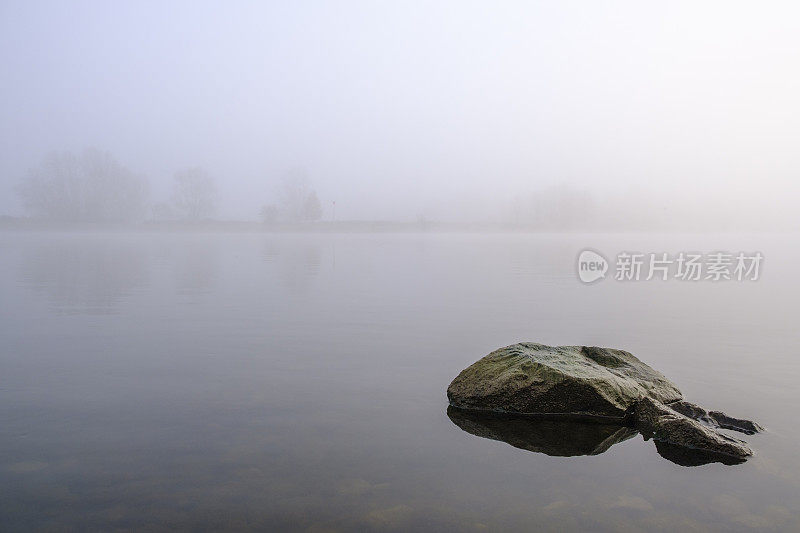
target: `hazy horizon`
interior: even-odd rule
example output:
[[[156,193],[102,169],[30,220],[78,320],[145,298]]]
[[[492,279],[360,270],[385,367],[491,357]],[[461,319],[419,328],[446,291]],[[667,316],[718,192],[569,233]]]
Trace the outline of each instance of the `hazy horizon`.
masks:
[[[150,204],[168,199],[174,173],[188,167],[202,167],[215,179],[219,193],[218,218],[257,220],[260,206],[273,200],[280,180],[291,168],[304,168],[320,199],[325,220],[331,219],[334,200],[337,220],[507,221],[509,206],[534,192],[560,186],[590,195],[598,205],[653,206],[676,215],[722,213],[780,227],[798,226],[793,204],[800,167],[794,147],[800,122],[800,107],[795,96],[800,80],[800,18],[793,3],[773,3],[756,7],[746,3],[595,4],[471,3],[460,2],[377,4],[367,2],[267,4],[234,2],[221,6],[192,2],[25,2],[0,5],[0,65],[6,81],[0,89],[0,214],[23,215],[14,186],[51,151],[106,150],[133,173],[148,178]]]

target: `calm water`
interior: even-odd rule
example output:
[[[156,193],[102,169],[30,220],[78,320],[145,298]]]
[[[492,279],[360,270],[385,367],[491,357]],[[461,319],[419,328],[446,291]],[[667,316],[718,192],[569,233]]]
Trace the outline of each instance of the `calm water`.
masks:
[[[668,235],[479,235],[35,234],[0,233],[0,530],[218,529],[507,531],[516,530],[800,530],[800,456],[797,452],[800,369],[797,317],[800,259],[796,236]],[[746,438],[757,455],[743,465],[680,466],[660,456],[653,443],[636,434],[597,455],[562,456],[592,451],[594,435],[551,426],[511,431],[505,442],[474,436],[448,417],[445,388],[463,367],[495,348],[523,340],[554,344],[583,344],[626,348],[676,381],[690,401],[763,423],[769,431]],[[762,280],[753,283],[617,282],[609,279],[588,287],[576,281],[574,261],[579,250],[588,246],[612,256],[621,251],[760,250],[765,256]]]

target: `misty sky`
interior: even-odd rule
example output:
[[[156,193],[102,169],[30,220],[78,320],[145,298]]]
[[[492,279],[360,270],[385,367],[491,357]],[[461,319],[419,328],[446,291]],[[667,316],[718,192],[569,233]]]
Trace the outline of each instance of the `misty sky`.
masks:
[[[183,167],[201,165],[216,177],[221,193],[220,216],[255,219],[289,168],[305,167],[329,215],[330,201],[337,201],[337,219],[487,218],[519,194],[557,183],[589,190],[602,199],[620,193],[676,198],[699,197],[727,203],[792,206],[800,190],[800,14],[796,3],[666,2],[286,2],[2,1],[0,13],[0,214],[23,214],[13,187],[49,150],[109,149],[126,167],[149,178],[152,200],[167,199],[173,173]]]

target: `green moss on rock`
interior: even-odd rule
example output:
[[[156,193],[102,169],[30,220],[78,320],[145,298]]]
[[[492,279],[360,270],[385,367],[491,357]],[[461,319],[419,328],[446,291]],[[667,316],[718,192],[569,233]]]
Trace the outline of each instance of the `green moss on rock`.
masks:
[[[665,403],[682,399],[679,389],[665,377],[629,353],[621,350],[579,346],[554,347],[533,343],[519,343],[496,350],[462,371],[448,387],[447,393],[450,404],[465,409],[530,414],[556,415],[565,414],[622,420],[639,399],[648,396]]]

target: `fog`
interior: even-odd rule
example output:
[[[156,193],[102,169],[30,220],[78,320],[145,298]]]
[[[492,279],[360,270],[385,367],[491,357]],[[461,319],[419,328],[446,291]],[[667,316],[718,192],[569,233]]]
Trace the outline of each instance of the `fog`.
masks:
[[[0,0],[0,532],[57,531],[704,531],[800,531],[799,360],[789,347],[800,344],[795,308],[800,294],[800,4],[787,2],[468,1]]]
[[[301,220],[372,220],[507,224],[553,229],[678,227],[682,228],[797,229],[800,113],[800,17],[795,3],[675,2],[668,3],[598,2],[543,3],[523,2],[289,2],[32,2],[0,4],[0,216],[48,216],[22,192],[32,176],[47,176],[55,161],[72,177],[97,175],[89,161],[105,160],[116,177],[143,194],[140,205],[125,206],[140,219]],[[107,221],[121,209],[85,207],[132,195],[116,189],[82,200],[81,215],[51,218]],[[187,200],[186,189],[205,191]]]

